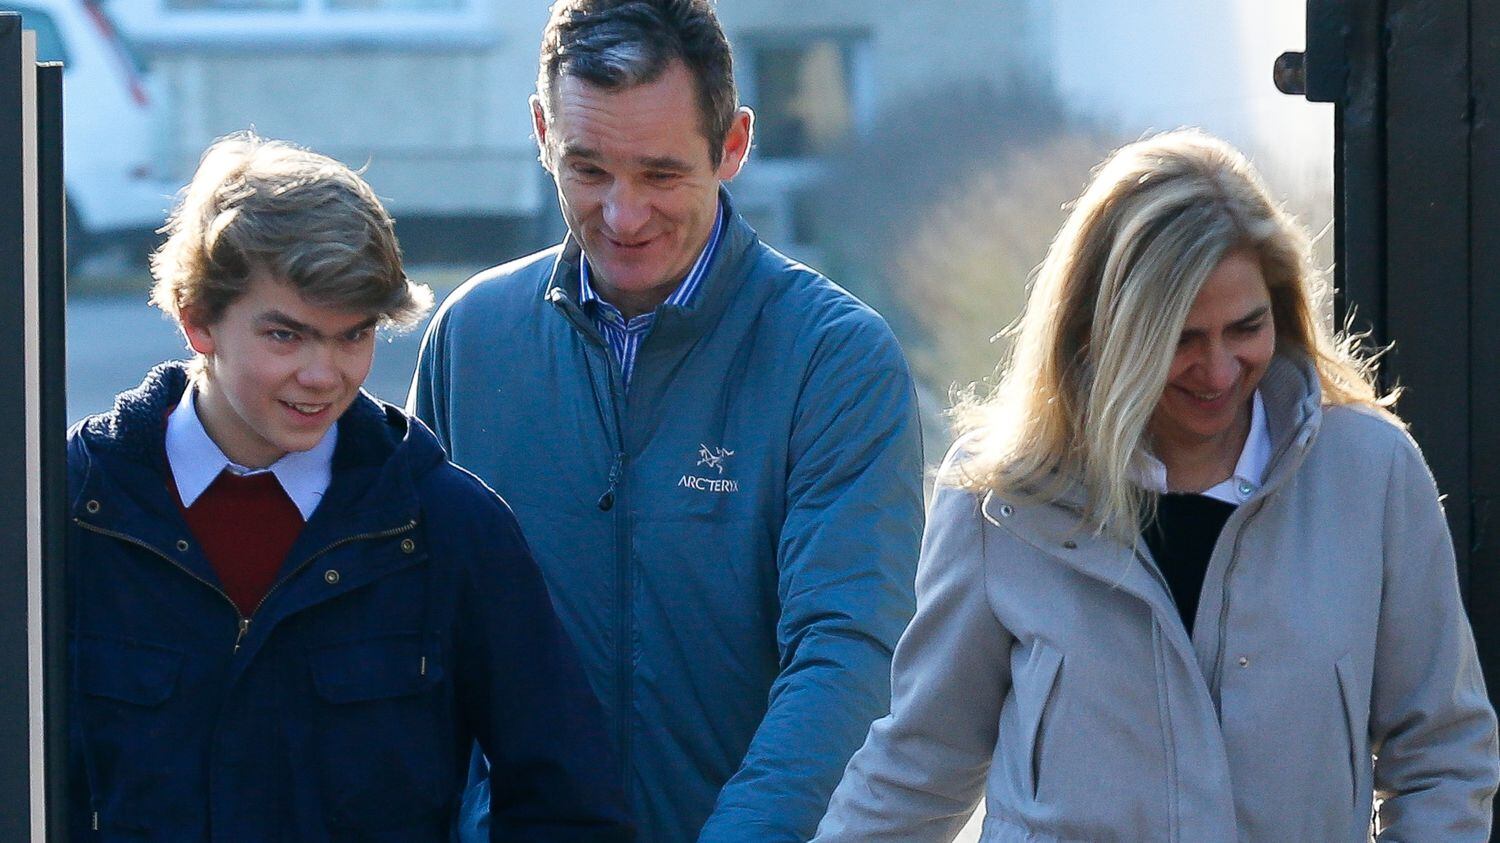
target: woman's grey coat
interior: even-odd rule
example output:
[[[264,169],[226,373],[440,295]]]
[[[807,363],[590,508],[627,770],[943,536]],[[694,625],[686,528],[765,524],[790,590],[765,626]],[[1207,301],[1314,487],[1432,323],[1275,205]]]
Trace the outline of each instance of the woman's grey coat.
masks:
[[[892,714],[876,722],[848,767],[815,839],[820,843],[949,840],[985,790],[984,841],[1353,841],[1369,839],[1373,796],[1384,799],[1377,823],[1382,841],[1480,841],[1488,838],[1491,803],[1500,773],[1494,720],[1459,597],[1451,541],[1430,474],[1413,441],[1388,419],[1354,408],[1323,408],[1312,368],[1277,358],[1261,384],[1274,446],[1265,485],[1230,517],[1211,557],[1191,641],[1143,543],[1135,550],[1081,528],[1075,506],[1023,502],[941,486],[933,503],[918,576],[918,613],[895,651]]]

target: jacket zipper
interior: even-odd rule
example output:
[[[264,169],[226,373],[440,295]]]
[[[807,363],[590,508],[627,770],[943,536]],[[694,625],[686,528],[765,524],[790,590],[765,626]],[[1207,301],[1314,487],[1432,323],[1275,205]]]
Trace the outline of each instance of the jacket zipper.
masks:
[[[237,633],[231,654],[237,654],[256,614],[265,602],[281,585],[294,577],[318,558],[336,548],[355,541],[390,537],[413,530],[417,523],[414,519],[401,527],[344,537],[333,542],[307,557],[285,576],[272,585],[257,603],[249,616],[244,615],[230,597],[220,588],[187,568],[149,543],[126,534],[93,525],[75,517],[74,522],[86,530],[118,539],[145,549],[165,560],[192,578],[219,594],[234,609],[237,620]]]
[[[615,626],[617,640],[616,657],[617,706],[619,721],[619,759],[621,766],[621,780],[629,785],[631,764],[631,717],[633,690],[631,639],[631,625],[633,584],[631,580],[628,530],[622,510],[613,514],[615,528],[616,588],[620,603]],[[608,406],[614,423],[612,440],[615,447],[607,488],[598,501],[599,510],[608,512],[614,509],[621,494],[626,454],[618,399],[624,390],[615,390],[615,362],[608,347],[579,308],[556,288],[547,297],[580,335],[604,356],[608,382]],[[605,403],[599,393],[589,351],[585,348],[584,357],[587,378],[601,425],[608,436],[611,432],[601,403]]]
[[[239,608],[227,594],[218,586],[195,573],[151,544],[129,535],[90,524],[76,517],[73,522],[84,529],[102,535],[124,541],[142,548],[156,555],[221,596],[230,606],[235,613],[237,620],[237,633],[232,652],[237,653],[243,638],[249,628],[250,620],[240,612]]]

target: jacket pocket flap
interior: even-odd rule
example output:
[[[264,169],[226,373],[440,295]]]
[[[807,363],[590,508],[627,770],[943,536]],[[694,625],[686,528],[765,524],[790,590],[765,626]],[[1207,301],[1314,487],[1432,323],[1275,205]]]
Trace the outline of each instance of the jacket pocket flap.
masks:
[[[311,649],[309,656],[314,684],[318,695],[330,703],[349,703],[413,695],[421,692],[438,677],[436,668],[423,654],[420,635],[413,633],[393,635],[323,646]]]
[[[173,695],[181,668],[183,653],[165,648],[131,641],[84,636],[78,643],[78,667],[79,687],[84,694],[112,699],[143,706],[161,705]]]

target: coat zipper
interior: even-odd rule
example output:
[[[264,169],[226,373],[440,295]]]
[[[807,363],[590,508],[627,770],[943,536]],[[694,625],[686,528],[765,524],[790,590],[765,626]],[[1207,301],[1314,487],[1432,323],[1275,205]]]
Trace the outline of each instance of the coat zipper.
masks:
[[[195,573],[151,544],[129,535],[90,524],[78,518],[74,518],[74,523],[86,530],[123,541],[140,547],[161,558],[221,596],[230,606],[235,613],[237,620],[237,633],[232,652],[237,653],[243,638],[249,628],[250,620],[240,612],[239,608],[223,589]]]
[[[284,583],[293,578],[319,557],[338,547],[355,541],[391,537],[414,529],[418,521],[412,520],[401,527],[344,537],[331,543],[309,556],[296,566],[285,576],[272,585],[257,603],[249,616],[244,615],[233,601],[222,589],[187,568],[149,543],[126,534],[93,525],[75,517],[74,522],[86,530],[121,540],[145,549],[165,560],[192,578],[219,594],[234,609],[237,620],[237,633],[231,654],[237,654],[250,628],[252,619],[272,593]]]
[[[248,629],[250,622],[266,601],[280,586],[296,576],[318,558],[336,548],[349,543],[362,540],[370,540],[395,536],[413,530],[418,522],[414,519],[399,527],[378,531],[347,536],[331,543],[307,557],[271,586],[256,604],[249,617],[242,621],[241,638]]]
[[[1226,643],[1230,598],[1229,583],[1240,556],[1239,551],[1243,535],[1251,520],[1257,516],[1264,507],[1264,499],[1256,502],[1255,510],[1248,513],[1244,519],[1237,527],[1229,561],[1220,586],[1222,595],[1218,627],[1218,634],[1212,679],[1213,696],[1217,704],[1222,695],[1221,689],[1223,664],[1227,648]]]

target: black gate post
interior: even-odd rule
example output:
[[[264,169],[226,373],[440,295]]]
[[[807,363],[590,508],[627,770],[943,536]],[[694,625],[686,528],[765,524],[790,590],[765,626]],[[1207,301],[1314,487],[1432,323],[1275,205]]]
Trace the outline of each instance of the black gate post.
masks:
[[[7,539],[0,543],[0,840],[20,841],[32,838],[31,709],[28,567],[25,408],[12,398],[25,394],[24,306],[22,300],[26,279],[26,212],[28,101],[25,79],[30,70],[23,58],[21,21],[16,14],[0,14],[0,403],[0,535]]]
[[[1500,413],[1500,0],[1307,0],[1307,53],[1285,55],[1278,62],[1277,85],[1285,92],[1336,105],[1336,248],[1339,317],[1353,311],[1356,327],[1368,330],[1375,345],[1396,344],[1382,366],[1387,383],[1407,388],[1400,407],[1435,474],[1454,539],[1462,587],[1492,702],[1500,701]]]
[[[46,835],[48,840],[68,841],[69,782],[68,733],[68,679],[65,553],[67,498],[66,461],[67,402],[66,397],[66,217],[63,151],[63,66],[55,61],[37,65],[37,111],[38,259],[37,314],[34,324],[39,390],[35,396],[39,444],[41,581],[32,587],[39,588],[42,608],[43,745]]]
[[[35,63],[35,39],[23,31],[24,21],[13,12],[0,12],[0,538],[0,758],[0,841],[67,840],[66,622],[63,568],[65,516],[65,218],[62,149],[62,77],[60,65]]]

